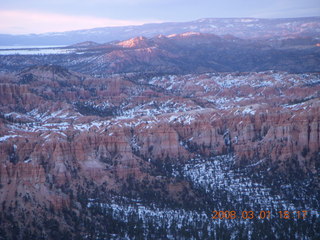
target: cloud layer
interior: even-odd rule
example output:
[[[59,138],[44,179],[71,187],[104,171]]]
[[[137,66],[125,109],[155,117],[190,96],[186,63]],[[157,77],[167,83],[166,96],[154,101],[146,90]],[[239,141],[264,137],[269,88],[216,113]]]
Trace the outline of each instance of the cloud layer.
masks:
[[[33,33],[60,32],[79,29],[87,29],[99,27],[112,26],[140,25],[145,23],[149,21],[134,21],[103,18],[87,16],[71,16],[62,14],[58,14],[38,12],[31,11],[11,10],[0,10],[0,32],[3,33],[20,34]]]

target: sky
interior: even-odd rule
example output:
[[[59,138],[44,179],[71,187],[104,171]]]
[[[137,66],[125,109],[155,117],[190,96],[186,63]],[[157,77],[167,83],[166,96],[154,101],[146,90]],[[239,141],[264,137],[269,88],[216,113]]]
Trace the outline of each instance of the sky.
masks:
[[[269,0],[265,1],[253,0],[0,0],[0,33],[5,34],[24,34],[37,33],[56,32],[112,26],[139,25],[147,23],[170,22],[177,22],[190,21],[205,18],[244,17],[269,18],[301,17],[316,16],[320,16],[320,0]]]

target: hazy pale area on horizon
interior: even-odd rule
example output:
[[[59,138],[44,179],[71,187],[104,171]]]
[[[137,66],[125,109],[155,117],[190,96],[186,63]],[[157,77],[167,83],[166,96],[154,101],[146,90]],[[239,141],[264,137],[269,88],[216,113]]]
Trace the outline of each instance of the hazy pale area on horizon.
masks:
[[[53,1],[45,0],[14,0],[8,1],[0,0],[1,7],[0,12],[0,34],[23,34],[36,33],[55,32],[111,26],[140,25],[146,23],[152,23],[174,21],[189,21],[203,18],[244,17],[267,18],[282,18],[320,16],[320,0],[271,0],[267,1],[245,0],[241,1],[237,0],[227,0],[223,1],[211,0],[196,1],[192,0],[86,0],[57,0]]]

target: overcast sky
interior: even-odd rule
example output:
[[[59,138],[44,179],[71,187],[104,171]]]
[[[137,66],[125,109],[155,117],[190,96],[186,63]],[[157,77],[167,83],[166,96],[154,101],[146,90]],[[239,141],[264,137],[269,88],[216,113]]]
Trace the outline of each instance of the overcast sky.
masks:
[[[255,0],[148,0],[0,0],[0,33],[20,34],[31,33],[58,32],[70,30],[85,29],[97,27],[112,26],[136,25],[153,22],[182,21],[189,21],[204,18],[241,17],[275,18],[292,17],[297,17],[320,16],[320,0],[267,0],[263,1]]]

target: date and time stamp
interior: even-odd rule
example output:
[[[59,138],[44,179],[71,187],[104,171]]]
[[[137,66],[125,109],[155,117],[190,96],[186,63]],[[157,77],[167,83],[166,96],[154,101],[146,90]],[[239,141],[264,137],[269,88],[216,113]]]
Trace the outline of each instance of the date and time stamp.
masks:
[[[212,211],[212,219],[214,220],[218,220],[218,219],[222,220],[227,219],[225,220],[238,219],[245,219],[243,220],[250,219],[268,219],[275,218],[287,220],[290,219],[303,219],[301,220],[308,218],[308,211],[304,210],[300,211],[266,211],[262,210],[264,211],[239,211],[241,212],[233,211]]]

